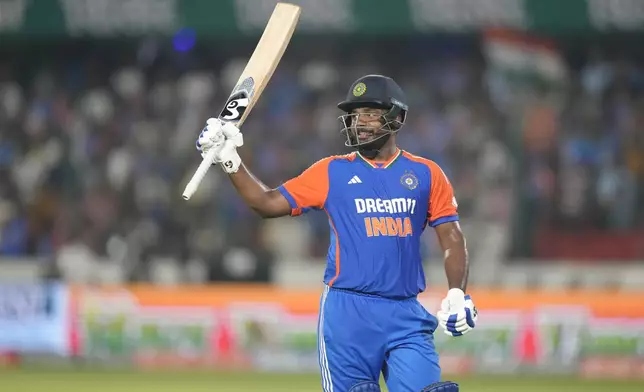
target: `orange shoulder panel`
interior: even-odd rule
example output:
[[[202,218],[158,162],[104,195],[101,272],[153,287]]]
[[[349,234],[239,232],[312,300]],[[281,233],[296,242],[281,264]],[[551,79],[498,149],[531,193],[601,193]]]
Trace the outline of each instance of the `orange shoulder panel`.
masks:
[[[407,152],[403,152],[404,156],[413,161],[426,165],[430,171],[431,181],[431,185],[428,210],[428,219],[432,221],[449,216],[454,216],[458,214],[457,209],[457,204],[452,186],[446,175],[437,163],[431,160],[413,155]]]
[[[296,202],[298,209],[309,208],[313,208],[322,209],[325,203],[328,194],[329,186],[329,165],[331,161],[343,157],[341,156],[331,156],[319,160],[304,171],[298,176],[284,183],[284,187]]]

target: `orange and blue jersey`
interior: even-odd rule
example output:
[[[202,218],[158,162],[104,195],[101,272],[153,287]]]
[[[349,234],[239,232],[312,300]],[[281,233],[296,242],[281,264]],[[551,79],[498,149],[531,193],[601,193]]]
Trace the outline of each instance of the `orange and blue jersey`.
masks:
[[[288,201],[292,209],[291,215],[296,216],[311,210],[324,210],[328,216],[331,235],[324,281],[330,287],[396,299],[413,297],[425,290],[426,285],[420,250],[420,238],[427,225],[434,227],[441,224],[458,220],[457,205],[451,184],[441,168],[433,161],[413,155],[403,150],[398,150],[388,162],[377,162],[367,159],[357,152],[346,155],[327,157],[314,164],[297,177],[288,181],[278,188]]]

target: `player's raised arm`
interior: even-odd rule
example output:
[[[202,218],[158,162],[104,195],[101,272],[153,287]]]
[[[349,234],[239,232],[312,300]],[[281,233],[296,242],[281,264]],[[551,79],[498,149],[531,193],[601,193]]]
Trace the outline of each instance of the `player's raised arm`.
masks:
[[[217,119],[209,119],[207,125],[197,141],[197,148],[204,156],[210,148],[216,148],[215,160],[229,176],[236,189],[248,206],[264,218],[279,217],[289,215],[296,216],[311,208],[322,208],[328,191],[328,177],[327,170],[328,164],[319,163],[306,170],[305,172],[276,189],[267,186],[253,175],[244,165],[236,149],[243,145],[243,137],[238,128],[231,123],[225,123]]]
[[[226,123],[214,118],[208,120],[206,128],[202,131],[196,144],[199,151],[205,156],[210,149],[214,148],[218,150],[215,156],[215,160],[229,176],[234,186],[247,205],[264,218],[271,218],[289,215],[291,211],[289,203],[285,197],[276,189],[271,189],[253,175],[244,165],[236,149],[243,145],[243,137],[238,128],[231,123]]]
[[[267,186],[256,177],[241,163],[238,172],[228,174],[235,188],[242,197],[248,206],[264,218],[272,218],[290,215],[291,211],[290,205],[286,199],[277,189],[273,189]]]

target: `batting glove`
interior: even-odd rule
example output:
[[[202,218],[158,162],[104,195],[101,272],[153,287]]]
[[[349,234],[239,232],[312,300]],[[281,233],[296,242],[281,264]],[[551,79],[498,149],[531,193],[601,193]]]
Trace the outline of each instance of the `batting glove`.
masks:
[[[222,128],[222,124],[215,118],[216,122],[212,122],[208,120],[206,127],[203,128],[196,142],[196,147],[199,152],[204,159],[208,152],[213,148],[217,149],[224,145],[225,138],[224,133]]]
[[[223,144],[215,155],[215,163],[219,163],[224,171],[229,174],[236,173],[241,165],[241,158],[237,152],[237,148],[243,146],[243,136],[239,129],[233,123],[227,122],[222,122],[221,120],[213,118],[208,120],[208,126],[212,125],[220,128],[224,137],[224,141]]]
[[[478,315],[477,309],[474,305],[470,295],[465,295],[462,290],[455,288],[449,290],[447,295],[441,305],[441,309],[437,314],[440,326],[444,329],[444,333],[450,336],[460,336],[464,335],[475,328]]]

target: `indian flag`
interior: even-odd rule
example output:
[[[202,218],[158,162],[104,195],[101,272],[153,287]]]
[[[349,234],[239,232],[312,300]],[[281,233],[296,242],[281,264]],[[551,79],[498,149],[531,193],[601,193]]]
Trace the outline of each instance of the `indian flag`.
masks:
[[[488,64],[497,70],[508,74],[508,76],[518,77],[523,80],[527,78],[534,81],[559,84],[567,80],[567,69],[564,59],[553,41],[523,32],[507,29],[489,29],[484,32],[483,41],[484,52],[488,60]]]

